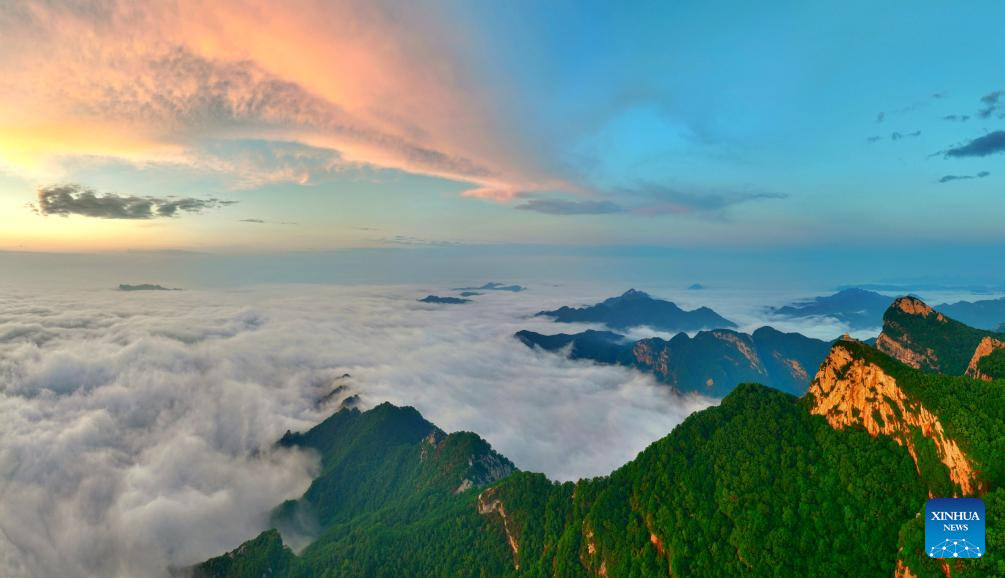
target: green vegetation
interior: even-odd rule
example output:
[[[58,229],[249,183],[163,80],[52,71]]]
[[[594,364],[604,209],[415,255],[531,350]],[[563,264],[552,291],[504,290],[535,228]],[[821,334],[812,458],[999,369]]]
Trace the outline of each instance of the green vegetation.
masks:
[[[266,532],[232,552],[197,567],[199,577],[508,576],[665,576],[890,576],[899,561],[920,577],[944,576],[941,564],[924,556],[922,511],[929,496],[958,493],[933,441],[916,428],[909,430],[918,458],[917,467],[905,447],[884,436],[874,438],[859,428],[836,430],[808,410],[814,402],[758,385],[742,384],[717,406],[697,413],[609,476],[558,484],[539,474],[513,471],[512,466],[473,433],[444,434],[413,410],[385,404],[367,412],[343,410],[305,434],[287,434],[280,443],[315,449],[322,457],[322,472],[302,499],[282,505],[273,518],[285,537],[310,536],[309,545],[297,555],[283,547],[276,531]],[[987,557],[952,564],[953,576],[1005,575],[1005,381],[986,382],[913,370],[863,343],[841,341],[835,345],[891,374],[908,397],[907,411],[923,406],[938,416],[947,436],[956,441],[978,470],[978,491],[988,507]]]
[[[907,313],[895,305],[888,309],[884,316],[883,334],[904,347],[914,352],[920,357],[921,369],[951,375],[962,375],[966,370],[980,341],[987,335],[1005,339],[1005,335],[971,327],[935,312],[927,315]],[[923,307],[928,307],[919,301],[914,300]]]
[[[978,362],[977,367],[979,371],[995,379],[1005,379],[1005,348],[995,350],[990,354],[983,358]]]

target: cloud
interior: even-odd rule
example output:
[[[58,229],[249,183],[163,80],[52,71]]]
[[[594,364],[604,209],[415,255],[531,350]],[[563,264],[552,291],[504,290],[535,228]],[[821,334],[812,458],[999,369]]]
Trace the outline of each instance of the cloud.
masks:
[[[1005,118],[1005,91],[998,90],[985,95],[981,99],[982,107],[978,112],[978,116],[985,119],[997,116],[1000,118]]]
[[[940,183],[945,183],[960,180],[968,180],[978,178],[976,179],[984,178],[990,175],[990,172],[986,171],[982,171],[974,175],[948,175],[944,176],[937,181]]]
[[[998,130],[976,138],[963,145],[945,151],[944,156],[948,158],[983,157],[1003,152],[1005,152],[1005,131]]]
[[[253,224],[264,224],[287,225],[297,225],[297,222],[277,221],[269,221],[257,218],[248,218],[246,219],[240,219],[238,222]]]
[[[885,119],[885,112],[879,112],[876,117],[875,122],[878,123],[882,123]]]
[[[891,133],[890,138],[891,141],[898,141],[907,138],[917,138],[922,134],[920,130],[909,133],[905,133],[895,132]]]
[[[436,176],[470,184],[471,190],[553,190],[556,180],[529,155],[514,134],[484,111],[493,109],[490,90],[471,61],[470,39],[451,30],[435,9],[358,1],[259,6],[254,11],[238,0],[181,0],[171,4],[80,3],[18,1],[0,16],[0,108],[19,111],[18,123],[8,123],[0,133],[0,156],[8,169],[35,178],[65,169],[68,159],[117,159],[137,163],[208,164],[229,172],[238,187],[276,181],[309,182],[315,166],[366,166]],[[220,151],[217,158],[206,160],[206,142],[241,140],[286,142],[315,149],[313,159],[292,158],[283,151],[276,159],[263,152]],[[255,154],[265,154],[270,170],[253,170]]]
[[[701,216],[719,216],[725,210],[733,206],[754,201],[786,199],[788,195],[781,193],[750,191],[732,191],[728,190],[710,191],[687,191],[662,185],[646,184],[633,189],[622,189],[618,191],[619,198],[634,199],[636,203],[630,210],[634,213],[651,216],[670,214],[693,214]]]
[[[233,292],[190,291],[123,295],[117,292],[11,291],[0,306],[0,371],[0,565],[0,575],[75,578],[166,578],[168,565],[183,566],[230,549],[265,527],[271,507],[304,491],[317,465],[311,455],[271,447],[286,429],[306,430],[335,409],[317,404],[351,373],[350,393],[358,393],[366,406],[385,401],[413,405],[444,429],[477,431],[521,467],[565,480],[608,473],[713,399],[676,395],[637,371],[578,362],[526,348],[511,337],[517,329],[548,330],[548,321],[533,319],[532,313],[568,302],[568,288],[543,288],[533,293],[492,293],[464,311],[427,310],[414,301],[431,287],[296,287]]]
[[[236,203],[236,201],[226,201],[214,198],[201,199],[197,198],[153,197],[123,196],[111,193],[101,194],[76,184],[43,187],[38,190],[38,204],[32,207],[41,215],[58,215],[63,216],[78,215],[95,218],[114,219],[132,219],[139,220],[174,217],[184,212],[196,214],[208,209],[220,207]]]
[[[378,242],[390,245],[407,246],[426,246],[445,247],[460,246],[462,243],[456,241],[442,240],[433,240],[404,235],[394,235],[396,236],[378,239]],[[374,229],[364,229],[367,230],[376,230]]]
[[[874,143],[880,141],[884,137],[878,136],[871,136],[866,139],[869,144]]]
[[[538,212],[553,215],[588,215],[607,214],[623,212],[623,208],[617,204],[609,201],[575,201],[555,199],[531,199],[515,207],[517,209]]]
[[[943,116],[943,120],[954,122],[966,122],[970,119],[970,115],[962,115],[953,114],[949,115]]]

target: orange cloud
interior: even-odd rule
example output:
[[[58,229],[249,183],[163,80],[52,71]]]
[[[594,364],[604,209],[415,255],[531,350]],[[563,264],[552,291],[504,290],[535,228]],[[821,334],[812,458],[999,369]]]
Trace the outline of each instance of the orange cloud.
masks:
[[[426,6],[403,4],[392,10],[374,2],[302,0],[282,3],[232,0],[137,3],[97,2],[16,2],[0,24],[0,164],[38,178],[65,157],[94,155],[145,161],[197,162],[198,143],[208,139],[250,138],[292,141],[335,150],[342,162],[367,164],[472,183],[469,196],[507,200],[521,191],[534,191],[550,179],[529,168],[510,139],[501,138],[490,95],[479,86],[465,57],[470,39],[457,27],[451,27]]]

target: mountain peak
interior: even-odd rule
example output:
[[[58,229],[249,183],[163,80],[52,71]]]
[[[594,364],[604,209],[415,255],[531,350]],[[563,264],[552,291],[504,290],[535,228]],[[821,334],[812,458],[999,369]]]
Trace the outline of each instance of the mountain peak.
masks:
[[[608,298],[597,304],[576,308],[565,306],[555,310],[538,312],[536,316],[553,317],[557,322],[604,323],[608,328],[619,330],[633,327],[646,326],[656,330],[668,332],[692,331],[728,327],[736,327],[736,324],[724,318],[712,310],[704,307],[691,311],[683,310],[673,302],[653,297],[642,291],[633,288],[618,296]]]
[[[916,297],[908,295],[897,298],[891,306],[905,313],[912,315],[919,315],[923,317],[927,317],[935,311],[923,301]]]
[[[631,288],[620,296],[621,299],[651,299],[651,296],[645,292]]]

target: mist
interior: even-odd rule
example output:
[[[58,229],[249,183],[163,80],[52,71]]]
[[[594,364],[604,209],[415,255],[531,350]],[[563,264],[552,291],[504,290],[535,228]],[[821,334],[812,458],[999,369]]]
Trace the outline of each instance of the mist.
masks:
[[[31,576],[161,578],[173,567],[183,567],[234,548],[267,527],[269,511],[283,500],[301,495],[317,471],[317,457],[306,452],[276,449],[274,443],[286,430],[305,431],[332,413],[346,396],[358,395],[364,409],[384,401],[413,406],[445,431],[474,430],[523,470],[539,471],[558,481],[607,475],[694,412],[719,401],[696,395],[680,395],[636,370],[567,359],[561,355],[528,348],[511,336],[518,330],[570,333],[599,326],[554,323],[533,313],[561,306],[591,304],[629,288],[616,282],[540,284],[517,278],[497,280],[529,284],[525,293],[488,292],[463,305],[420,304],[417,299],[428,294],[448,295],[453,283],[418,285],[286,285],[204,290],[122,292],[109,289],[38,289],[10,287],[0,293],[0,575]],[[637,287],[690,308],[708,304],[747,331],[765,324],[830,340],[848,330],[837,321],[820,318],[782,321],[765,319],[765,307],[812,295],[803,290],[683,290],[680,283]],[[662,334],[638,327],[628,333],[634,339]]]
[[[716,402],[711,399],[677,395],[638,372],[571,361],[557,355],[530,350],[511,337],[518,328],[553,329],[531,313],[561,301],[561,294],[488,294],[467,305],[445,306],[420,304],[415,299],[442,287],[388,286],[325,287],[297,286],[214,291],[122,292],[111,290],[38,291],[8,288],[0,299],[0,565],[3,576],[157,577],[233,548],[265,528],[271,508],[304,492],[318,468],[315,455],[273,447],[285,430],[307,430],[337,409],[339,396],[323,401],[339,384],[360,397],[365,408],[384,401],[414,406],[444,430],[475,430],[520,467],[564,480],[609,473],[694,411]]]

